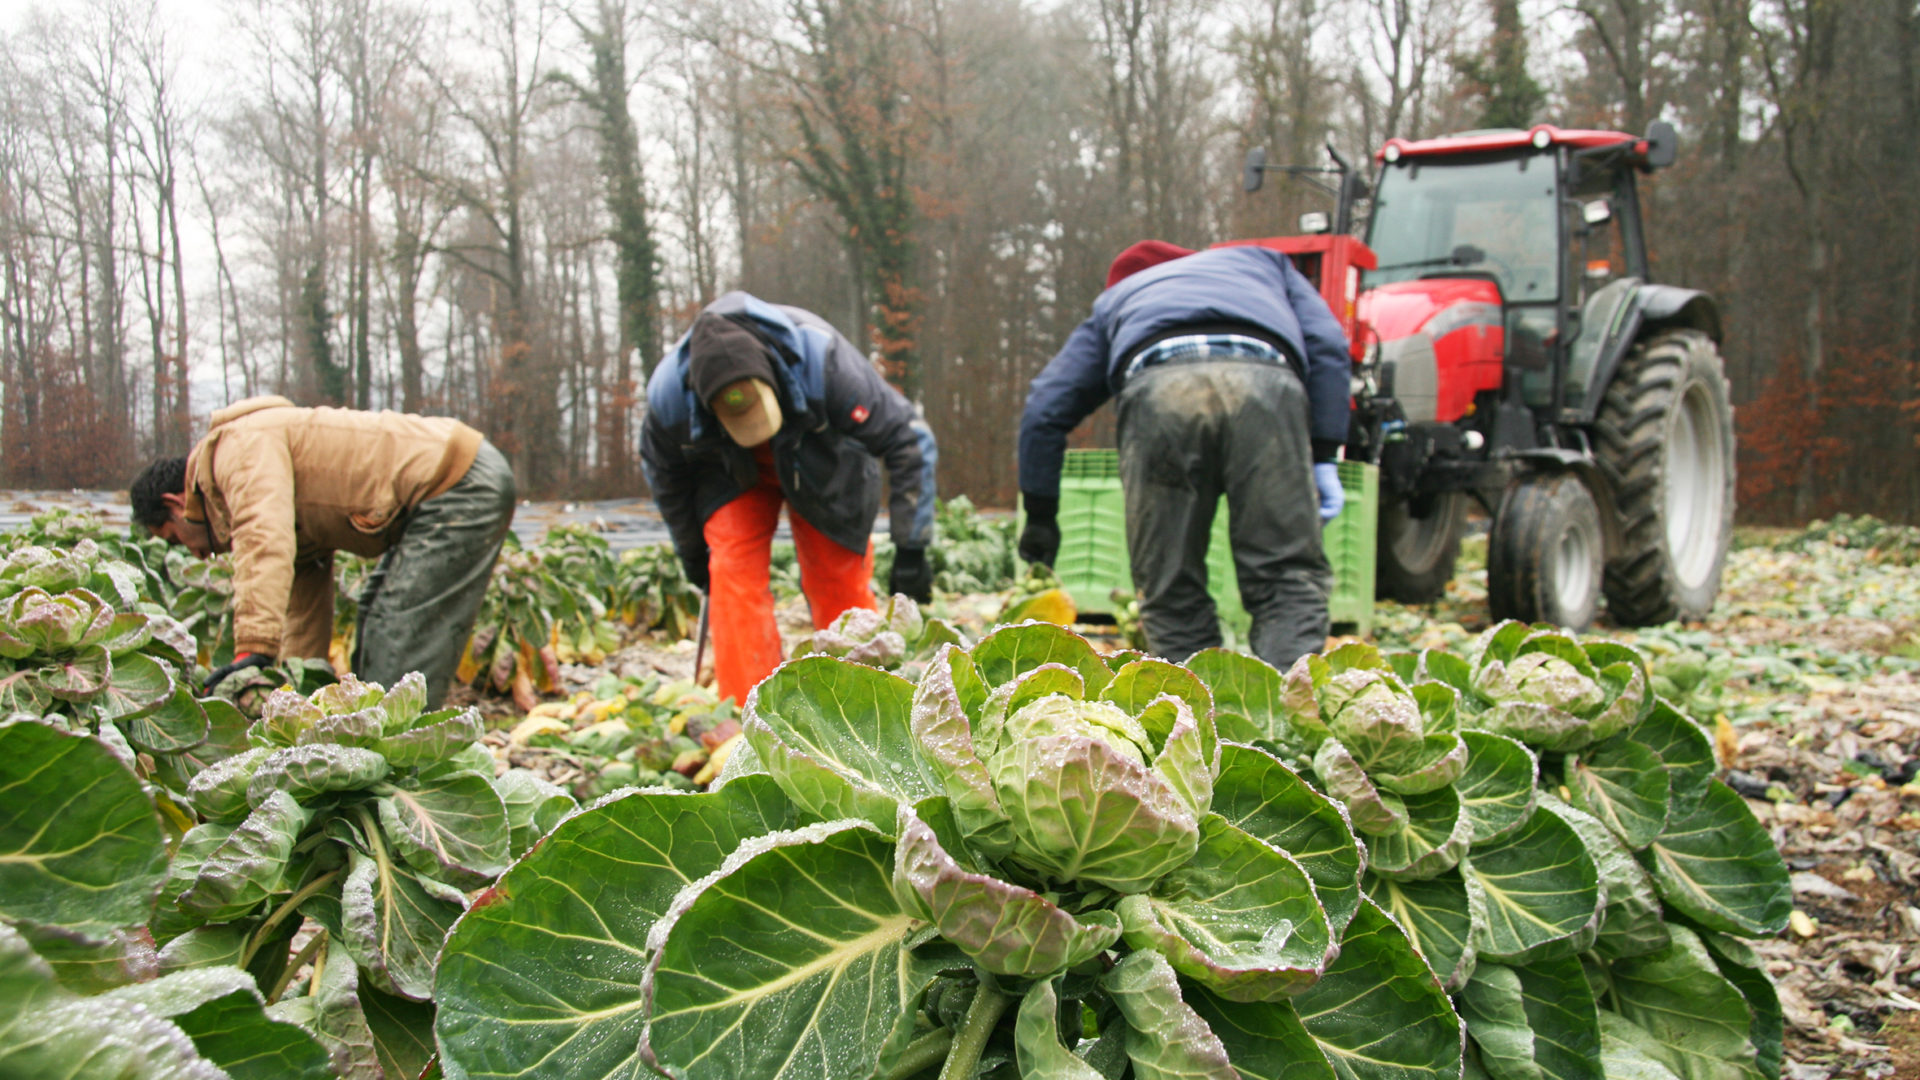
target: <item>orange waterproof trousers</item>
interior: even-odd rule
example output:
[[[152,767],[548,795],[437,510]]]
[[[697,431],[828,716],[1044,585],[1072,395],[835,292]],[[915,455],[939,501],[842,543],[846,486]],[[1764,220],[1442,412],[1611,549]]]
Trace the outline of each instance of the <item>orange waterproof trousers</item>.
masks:
[[[709,618],[718,695],[744,705],[750,690],[785,659],[770,589],[771,546],[784,500],[767,447],[758,449],[759,483],[716,511],[704,524],[704,536],[709,548]],[[789,513],[802,584],[816,629],[824,629],[843,612],[854,607],[877,608],[871,588],[873,556],[871,541],[863,553],[854,553],[830,540],[797,515]]]

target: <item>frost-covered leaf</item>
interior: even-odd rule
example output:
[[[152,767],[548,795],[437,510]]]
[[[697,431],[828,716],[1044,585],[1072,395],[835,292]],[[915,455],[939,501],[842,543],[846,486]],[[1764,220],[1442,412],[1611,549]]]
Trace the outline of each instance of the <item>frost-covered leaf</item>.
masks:
[[[192,778],[186,790],[195,810],[210,822],[236,824],[245,819],[252,809],[247,797],[248,786],[263,761],[275,751],[267,748],[254,748],[213,763]]]
[[[1404,800],[1398,795],[1381,790],[1373,784],[1361,765],[1337,738],[1328,738],[1321,742],[1313,758],[1313,770],[1323,790],[1344,807],[1355,829],[1370,836],[1391,832],[1407,825],[1407,812]]]
[[[97,935],[143,923],[166,873],[167,857],[159,817],[139,781],[101,742],[88,736],[68,734],[35,720],[0,723],[0,916]]]
[[[1113,675],[1088,642],[1064,627],[1048,623],[1035,622],[1002,627],[986,635],[971,651],[971,657],[984,683],[990,690],[1044,664],[1058,663],[1077,671],[1084,680],[1088,694],[1099,694]]]
[[[252,976],[235,967],[209,967],[179,972],[109,993],[104,1000],[137,1005],[153,1015],[170,1020],[191,1039],[200,1054],[235,1080],[324,1080],[332,1076],[326,1051],[306,1032],[294,1025],[268,1019]]]
[[[1666,1064],[1646,1048],[1653,1042],[1652,1036],[1636,1025],[1613,1012],[1603,1009],[1598,1013],[1602,1037],[1602,1063],[1607,1080],[1680,1080]]]
[[[1190,859],[1197,845],[1198,825],[1191,808],[1120,739],[1082,734],[1059,734],[1020,739],[1001,749],[988,763],[996,793],[1011,822],[1015,843],[1012,858],[1056,881],[1093,881],[1123,893],[1143,892],[1163,874]]]
[[[1581,836],[1600,873],[1605,906],[1594,949],[1599,956],[1611,959],[1647,953],[1666,947],[1669,941],[1661,905],[1653,882],[1620,839],[1595,818],[1543,793],[1543,810],[1561,818]]]
[[[390,769],[383,755],[363,748],[322,744],[310,744],[279,749],[264,757],[255,769],[248,785],[248,804],[258,807],[271,792],[284,792],[298,802],[306,802],[325,792],[357,790],[370,787],[385,777]]]
[[[1218,739],[1215,728],[1213,695],[1204,681],[1192,671],[1158,659],[1144,658],[1126,664],[1115,672],[1113,679],[1100,694],[1101,699],[1113,702],[1130,714],[1138,716],[1164,694],[1183,701],[1200,731],[1202,761],[1213,762]]]
[[[1292,999],[1292,1006],[1342,1080],[1440,1080],[1460,1076],[1463,1044],[1462,1026],[1440,984],[1403,931],[1373,903],[1363,900],[1346,932],[1339,955],[1320,981]]]
[[[1701,727],[1664,700],[1657,700],[1647,719],[1630,731],[1627,736],[1654,752],[1667,770],[1671,793],[1671,812],[1677,814],[1689,813],[1705,794],[1718,767],[1711,739]]]
[[[1186,1002],[1220,1040],[1240,1080],[1335,1080],[1339,1076],[1289,1002],[1239,1003],[1214,995],[1204,987],[1183,979],[1180,990]]]
[[[1484,912],[1476,912],[1474,899],[1479,893],[1470,893],[1458,867],[1439,875],[1417,881],[1368,876],[1365,895],[1399,922],[1448,991],[1458,989],[1474,971],[1477,957],[1473,934],[1476,921],[1484,921]]]
[[[436,722],[415,727],[383,738],[375,747],[395,768],[418,767],[442,760],[464,749],[475,742],[485,730],[477,710],[468,708]]]
[[[1221,769],[1215,781],[1212,810],[1232,825],[1294,857],[1312,879],[1334,934],[1342,933],[1359,902],[1358,879],[1367,857],[1338,807],[1271,755],[1250,746],[1223,742],[1220,753]]]
[[[113,720],[125,733],[130,743],[144,751],[158,755],[177,755],[200,747],[213,733],[207,708],[193,697],[187,682],[176,679],[170,672],[165,674],[169,682],[169,693],[149,709],[132,709]],[[140,666],[127,663],[130,657],[116,662],[114,684],[107,695],[123,704],[121,675],[131,669],[137,671]],[[216,757],[225,751],[216,747],[211,756]],[[162,662],[151,661],[157,669]]]
[[[381,795],[376,801],[380,824],[396,852],[413,870],[455,885],[483,885],[506,869],[509,857],[510,834],[504,806],[489,780],[466,772],[433,779],[406,779],[376,788]]]
[[[1022,999],[1017,1014],[1014,1034],[1017,1062],[1023,1080],[1104,1080],[1099,1071],[1076,1056],[1061,1041],[1058,1022],[1059,998],[1054,986],[1057,980],[1050,979],[1035,982]]]
[[[534,851],[508,871],[456,924],[444,945],[436,987],[438,1036],[449,1077],[521,1076],[551,1080],[591,1080],[642,1075],[637,1050],[645,1016],[641,994],[647,934],[679,890],[711,873],[745,839],[790,827],[797,811],[770,777],[745,775],[712,794],[628,793],[567,819]]]
[[[1125,957],[1101,981],[1127,1023],[1126,1049],[1137,1080],[1235,1080],[1236,1074],[1228,1060],[1226,1048],[1201,1017],[1183,999],[1175,971],[1158,952],[1140,950]]]
[[[1605,1080],[1600,1061],[1601,1039],[1596,1006],[1578,959],[1570,956],[1516,967],[1482,962],[1460,996],[1462,1014],[1489,1073],[1498,1080]]]
[[[998,975],[1032,978],[1046,978],[1098,955],[1118,939],[1121,925],[1109,912],[1095,911],[1080,920],[1032,890],[965,867],[943,845],[935,825],[947,823],[949,834],[957,832],[949,809],[938,799],[922,804],[921,812],[902,808],[892,871],[895,891],[908,911],[938,927],[944,939],[964,952],[983,968]]]
[[[899,804],[911,805],[946,790],[919,755],[910,725],[913,685],[903,679],[867,666],[824,657],[808,656],[786,663],[756,687],[745,706],[745,738],[792,800],[824,819],[861,816],[883,829],[892,829]]]
[[[250,913],[268,897],[286,886],[287,865],[296,841],[308,822],[308,813],[284,791],[271,791],[202,863],[192,886],[179,895],[178,904],[185,911],[211,922],[225,922]]]
[[[1520,826],[1532,811],[1537,767],[1532,751],[1516,740],[1487,732],[1467,731],[1461,736],[1469,754],[1467,768],[1454,787],[1472,823],[1474,843],[1483,844],[1504,836]]]
[[[1272,1001],[1288,997],[1314,982],[1327,965],[1336,942],[1305,871],[1290,857],[1211,813],[1201,820],[1200,846],[1192,860],[1164,875],[1149,893],[1126,897],[1118,907],[1128,943],[1139,949],[1152,949],[1164,955],[1176,970],[1234,1001]]]
[[[1221,648],[1203,650],[1189,658],[1184,665],[1210,687],[1215,709],[1215,723],[1219,739],[1249,743],[1259,740],[1281,740],[1288,731],[1284,715],[1284,682],[1282,673],[1256,658]]]
[[[1601,897],[1597,867],[1578,834],[1557,816],[1535,812],[1516,832],[1490,844],[1475,846],[1463,866],[1469,889],[1480,889],[1488,917],[1475,944],[1483,959],[1513,963],[1577,953],[1590,946],[1599,926]]]
[[[464,910],[457,892],[428,885],[388,859],[380,848],[372,858],[349,848],[338,908],[337,942],[364,970],[376,987],[418,1001],[431,1000],[435,959],[448,931]]]
[[[14,929],[0,922],[0,999],[9,1006],[0,1010],[0,1076],[29,1078],[58,1077],[79,1080],[227,1080],[227,1074],[202,1056],[184,1031],[142,1006],[108,997],[79,997],[58,986],[51,971]]]
[[[296,745],[329,744],[375,750],[382,740],[387,724],[385,711],[377,706],[349,713],[332,714],[319,717],[309,726],[299,732],[295,739]]]
[[[503,804],[509,825],[511,854],[514,859],[522,856],[540,839],[578,808],[578,802],[564,790],[526,769],[514,768],[491,781]]]
[[[1684,1080],[1750,1080],[1757,1067],[1757,1054],[1750,1036],[1751,1018],[1745,997],[1721,974],[1697,936],[1683,926],[1672,925],[1672,944],[1661,952],[1616,961],[1610,969],[1614,1002],[1622,1016],[1646,1032],[1651,1039],[1641,1047]]]
[[[649,1017],[640,1050],[648,1062],[686,1079],[753,1077],[770,1080],[869,1075],[891,1047],[902,1047],[913,1031],[912,1005],[936,972],[917,962],[907,944],[915,922],[892,893],[893,844],[865,822],[851,819],[809,826],[746,841],[711,875],[681,893],[648,936],[653,952],[643,984]]]
[[[1569,756],[1565,767],[1566,781],[1575,806],[1601,821],[1630,848],[1642,849],[1664,831],[1668,814],[1669,792],[1668,774],[1657,754],[1623,734]]]
[[[1777,1076],[1783,1061],[1784,1015],[1777,988],[1763,961],[1748,944],[1730,936],[1706,930],[1698,935],[1719,971],[1746,999],[1750,1013],[1749,1037],[1756,1050],[1756,1065],[1762,1076]]]
[[[985,705],[987,693],[968,655],[956,646],[944,646],[937,652],[913,693],[909,728],[930,773],[938,779],[950,803],[956,823],[968,842],[989,857],[999,858],[1012,849],[1011,829],[984,764],[980,759],[972,735],[972,723]]]
[[[1754,936],[1772,935],[1784,927],[1793,906],[1787,871],[1779,851],[1740,796],[1716,779],[1692,810],[1669,820],[1666,831],[1639,855],[1667,903],[1709,929]]]
[[[1394,830],[1375,833],[1368,838],[1370,869],[1384,876],[1416,879],[1435,876],[1456,866],[1466,852],[1472,837],[1472,823],[1453,788],[1444,787],[1429,793],[1405,796],[1406,823]]]

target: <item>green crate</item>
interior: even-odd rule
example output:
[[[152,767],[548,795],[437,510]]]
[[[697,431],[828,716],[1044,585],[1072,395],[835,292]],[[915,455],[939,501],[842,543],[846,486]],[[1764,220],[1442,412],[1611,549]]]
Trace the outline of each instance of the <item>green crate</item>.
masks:
[[[1125,532],[1124,496],[1120,484],[1116,450],[1068,450],[1063,464],[1058,522],[1061,534],[1061,549],[1055,564],[1056,573],[1079,610],[1089,612],[1111,612],[1115,608],[1111,596],[1115,589],[1131,593],[1132,587]]]
[[[1125,539],[1124,501],[1115,450],[1070,450],[1063,465],[1059,520],[1062,542],[1054,570],[1082,613],[1111,612],[1113,591],[1133,591]],[[1326,528],[1322,537],[1335,580],[1329,607],[1330,620],[1337,625],[1350,625],[1363,637],[1372,630],[1378,505],[1378,468],[1364,463],[1343,462],[1338,465],[1348,501],[1342,511]],[[1222,622],[1243,639],[1251,622],[1240,601],[1228,536],[1227,511],[1224,498],[1216,515],[1208,559],[1209,588]]]

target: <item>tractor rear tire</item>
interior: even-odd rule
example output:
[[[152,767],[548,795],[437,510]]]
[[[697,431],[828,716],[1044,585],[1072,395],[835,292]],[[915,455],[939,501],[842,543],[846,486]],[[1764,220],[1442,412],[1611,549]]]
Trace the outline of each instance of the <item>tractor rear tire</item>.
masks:
[[[1525,476],[1512,484],[1494,520],[1489,538],[1488,567],[1489,608],[1495,620],[1516,619],[1530,623],[1542,622],[1582,631],[1592,622],[1599,604],[1606,543],[1597,503],[1588,487],[1572,473]]]
[[[1433,496],[1425,516],[1414,516],[1415,500],[1402,499],[1383,500],[1380,508],[1377,546],[1376,597],[1406,604],[1424,604],[1440,599],[1448,583],[1453,579],[1467,510],[1467,497],[1459,492]]]
[[[1735,505],[1735,460],[1733,414],[1723,364],[1712,338],[1694,329],[1660,333],[1635,346],[1609,383],[1595,423],[1596,462],[1612,488],[1624,543],[1607,560],[1603,587],[1612,621],[1621,626],[1651,626],[1678,619],[1701,619],[1711,610],[1718,593],[1732,531]]]

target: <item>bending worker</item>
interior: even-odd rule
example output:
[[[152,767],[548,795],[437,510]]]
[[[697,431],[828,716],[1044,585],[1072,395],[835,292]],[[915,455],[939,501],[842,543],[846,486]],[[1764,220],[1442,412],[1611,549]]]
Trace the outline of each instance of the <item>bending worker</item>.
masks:
[[[1321,526],[1339,512],[1343,498],[1334,459],[1348,432],[1349,344],[1327,304],[1283,253],[1256,246],[1233,246],[1196,253],[1159,241],[1142,241],[1117,257],[1091,313],[1032,383],[1019,432],[1019,479],[1027,520],[1018,548],[1022,558],[1052,566],[1059,549],[1059,486],[1067,434],[1102,403],[1117,396],[1118,445],[1131,573],[1150,650],[1176,662],[1223,641],[1207,584],[1206,556],[1217,501],[1227,497],[1232,551],[1254,654],[1284,671],[1299,656],[1325,647],[1332,574],[1322,547]]]
[[[415,669],[425,675],[430,709],[442,702],[471,630],[513,514],[516,484],[506,459],[475,430],[453,419],[296,406],[281,396],[249,398],[213,413],[209,430],[187,457],[155,460],[135,481],[130,492],[133,518],[156,535],[203,558],[214,552],[232,553],[235,654],[232,662],[209,675],[209,689],[241,668],[266,666],[278,658],[327,658],[334,620],[333,556],[337,550],[380,559],[362,591],[352,665],[356,676],[389,687]]]
[[[824,628],[848,608],[874,608],[872,530],[880,505],[882,461],[890,484],[890,531],[896,550],[888,588],[923,602],[931,599],[932,573],[925,554],[933,528],[935,441],[906,399],[882,380],[864,356],[828,323],[812,313],[732,291],[705,308],[651,376],[641,447],[645,474],[690,580],[707,592],[718,695],[744,704],[749,690],[782,662],[783,651],[769,586],[771,547],[782,504],[787,503],[802,584],[816,628]]]

